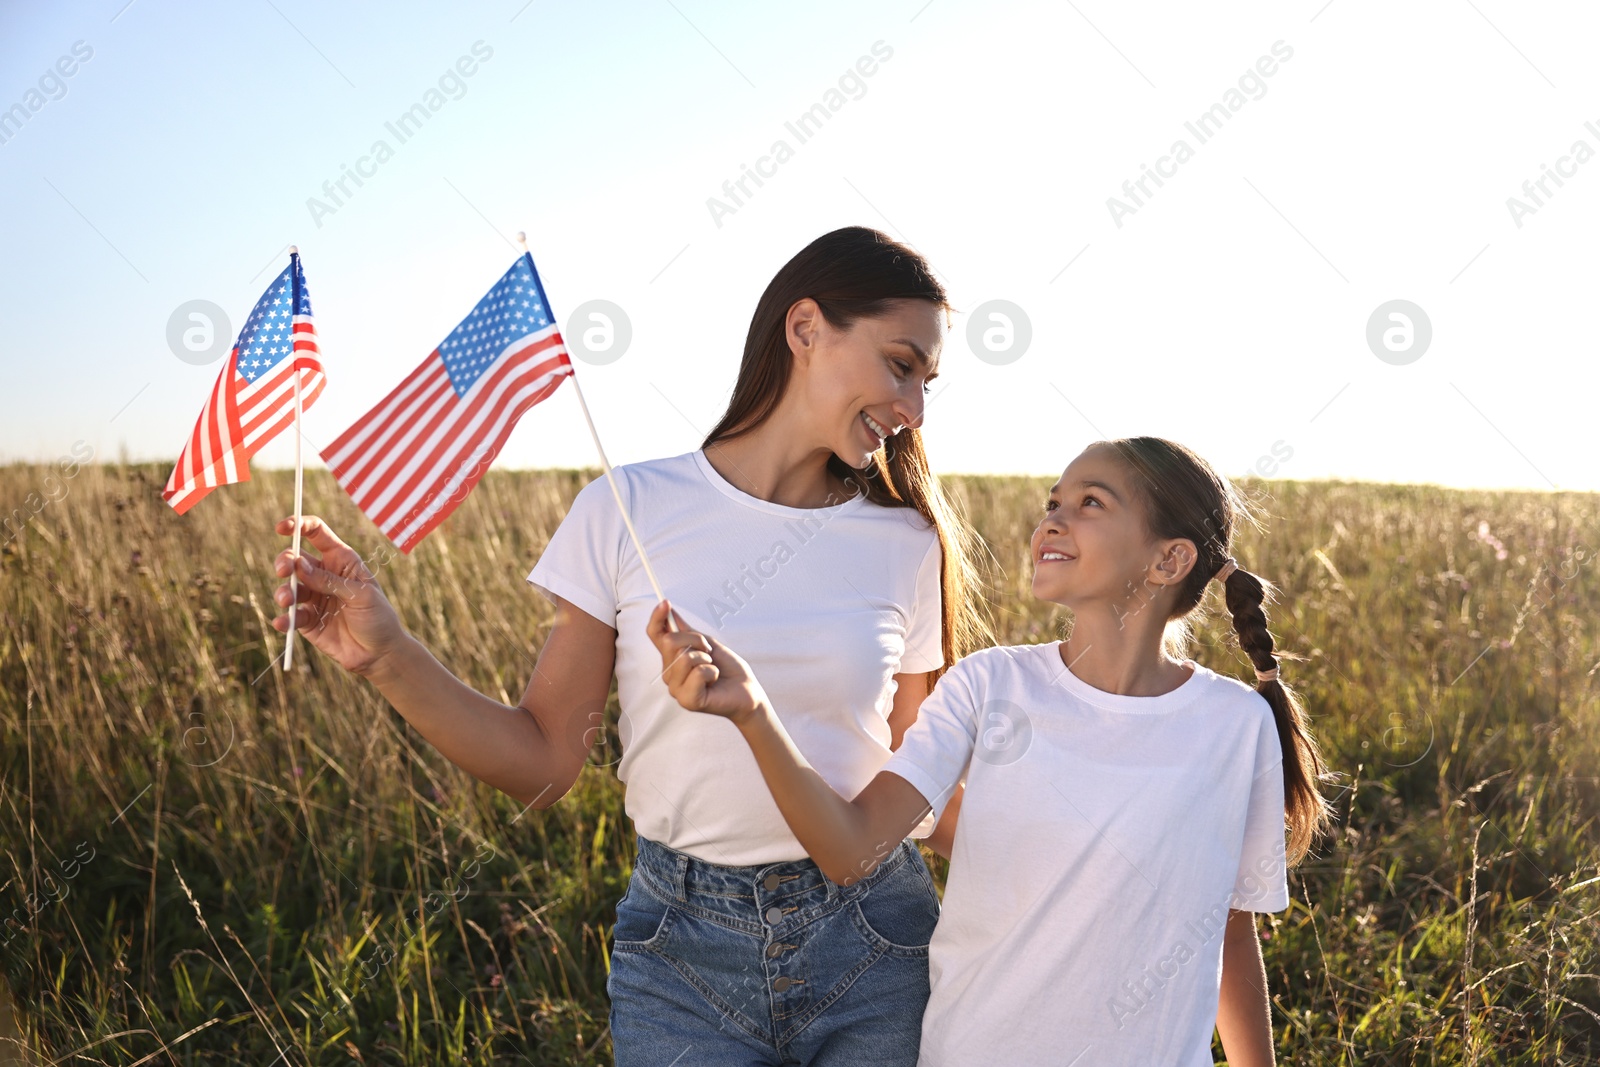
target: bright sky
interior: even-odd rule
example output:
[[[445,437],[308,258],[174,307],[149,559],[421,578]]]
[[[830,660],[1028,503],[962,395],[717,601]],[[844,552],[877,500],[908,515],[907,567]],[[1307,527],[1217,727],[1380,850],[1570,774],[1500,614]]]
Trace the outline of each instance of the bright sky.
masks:
[[[1498,0],[1390,5],[1344,0],[1230,5],[821,0],[803,6],[681,0],[413,5],[254,0],[224,6],[107,0],[83,5],[6,4],[0,20],[0,197],[7,206],[0,312],[7,324],[0,459],[56,460],[84,440],[100,459],[175,460],[220,367],[181,360],[168,344],[168,319],[189,300],[211,301],[230,317],[229,341],[294,242],[300,247],[330,384],[305,419],[308,462],[439,343],[513,261],[512,234],[523,229],[559,318],[595,299],[624,309],[633,340],[617,360],[576,367],[614,463],[693,450],[727,403],[754,302],[780,264],[819,234],[848,223],[877,226],[927,255],[957,305],[925,431],[936,471],[1056,474],[1091,439],[1138,434],[1167,436],[1196,448],[1226,472],[1502,487],[1600,489],[1593,420],[1600,378],[1593,325],[1600,180],[1599,12],[1578,3],[1526,6]],[[569,386],[524,416],[497,463],[510,467],[591,467],[597,462]],[[782,139],[792,154],[720,218],[707,204]],[[437,110],[403,143],[387,126],[430,94]],[[787,126],[817,103],[835,110],[803,144]],[[287,434],[256,457],[257,467],[293,463]],[[368,172],[337,204],[323,191],[349,168]]]

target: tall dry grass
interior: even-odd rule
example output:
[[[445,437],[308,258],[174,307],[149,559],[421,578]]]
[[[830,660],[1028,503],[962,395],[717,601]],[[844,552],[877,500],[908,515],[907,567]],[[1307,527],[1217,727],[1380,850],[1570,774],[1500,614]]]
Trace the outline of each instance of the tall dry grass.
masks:
[[[277,670],[270,562],[285,540],[271,532],[292,497],[290,474],[266,471],[176,517],[158,497],[164,469],[87,466],[0,551],[0,826],[1,957],[26,1043],[40,1063],[608,1063],[605,985],[609,923],[629,872],[633,842],[611,766],[619,753],[614,727],[565,801],[532,813],[446,764],[377,694],[301,645],[291,677]],[[1348,484],[1252,483],[1272,518],[1268,531],[1246,535],[1235,555],[1283,590],[1268,618],[1336,776],[1337,830],[1291,878],[1292,907],[1265,924],[1279,1058],[1285,1063],[1600,1064],[1600,580],[1600,498]],[[490,473],[454,517],[407,558],[395,554],[321,471],[308,473],[307,502],[366,553],[408,626],[469,684],[509,704],[518,700],[552,614],[523,579],[587,472]],[[1068,620],[1028,597],[1025,539],[1049,479],[949,478],[997,557],[991,595],[1002,642],[1052,640]],[[1249,676],[1218,615],[1199,625],[1193,654],[1216,670]],[[0,467],[0,499],[11,509],[43,485],[42,468]]]

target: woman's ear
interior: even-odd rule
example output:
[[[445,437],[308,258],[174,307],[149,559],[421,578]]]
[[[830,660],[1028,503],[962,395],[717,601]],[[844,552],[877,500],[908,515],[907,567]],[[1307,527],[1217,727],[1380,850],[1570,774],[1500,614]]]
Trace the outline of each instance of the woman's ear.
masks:
[[[795,302],[788,311],[786,318],[786,336],[790,350],[797,364],[805,366],[816,352],[822,321],[820,308],[812,298],[806,297]]]

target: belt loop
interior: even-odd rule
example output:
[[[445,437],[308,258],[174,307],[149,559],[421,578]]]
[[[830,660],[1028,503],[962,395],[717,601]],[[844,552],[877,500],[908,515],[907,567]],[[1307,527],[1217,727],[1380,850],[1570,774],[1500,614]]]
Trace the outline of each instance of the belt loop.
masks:
[[[673,879],[672,887],[678,900],[682,902],[686,901],[686,872],[690,857],[681,852],[675,852],[674,858]]]

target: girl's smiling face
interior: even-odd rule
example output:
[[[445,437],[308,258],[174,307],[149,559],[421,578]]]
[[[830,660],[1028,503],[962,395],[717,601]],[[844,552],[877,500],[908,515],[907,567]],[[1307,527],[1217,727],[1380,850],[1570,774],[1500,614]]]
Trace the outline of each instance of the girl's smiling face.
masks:
[[[1075,608],[1092,602],[1121,603],[1144,582],[1162,555],[1161,546],[1152,541],[1128,475],[1112,449],[1102,444],[1091,445],[1069,465],[1047,495],[1043,514],[1029,542],[1033,567],[1032,592],[1041,599]]]

